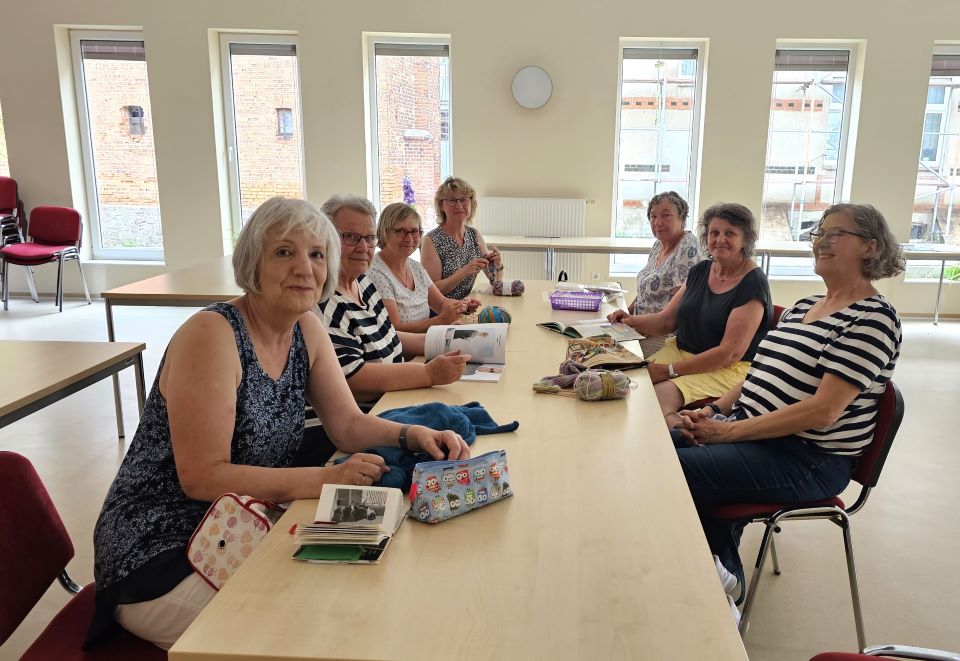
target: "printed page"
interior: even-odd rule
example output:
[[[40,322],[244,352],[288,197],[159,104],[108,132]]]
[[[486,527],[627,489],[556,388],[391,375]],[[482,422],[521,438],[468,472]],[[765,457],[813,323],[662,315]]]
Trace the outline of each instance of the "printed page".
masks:
[[[428,329],[425,340],[425,359],[430,360],[441,354],[459,350],[471,356],[470,362],[478,364],[491,363],[504,365],[508,324],[467,324],[447,326],[433,326]]]
[[[485,382],[499,382],[505,367],[503,364],[497,364],[491,363],[479,364],[469,363],[460,379],[464,381]]]
[[[644,339],[643,335],[639,333],[627,324],[619,323],[612,323],[603,318],[600,319],[580,320],[570,325],[579,333],[581,337],[593,337],[603,335],[609,335],[618,341],[637,340]]]
[[[402,513],[398,513],[402,493],[399,489],[380,487],[365,487],[331,484],[324,484],[315,517],[317,523],[332,523],[339,524],[341,529],[376,530],[390,534],[397,528],[397,518],[402,518]]]

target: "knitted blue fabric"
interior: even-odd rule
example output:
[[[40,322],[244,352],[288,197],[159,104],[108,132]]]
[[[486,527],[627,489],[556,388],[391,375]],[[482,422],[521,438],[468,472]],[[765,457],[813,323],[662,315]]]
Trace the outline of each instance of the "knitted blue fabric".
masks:
[[[440,430],[450,430],[460,435],[468,445],[473,444],[477,435],[483,435],[515,431],[519,426],[519,422],[515,421],[502,425],[496,423],[479,402],[473,402],[460,406],[452,406],[436,402],[425,404],[388,410],[380,413],[379,417],[402,424],[421,425]],[[363,452],[381,456],[390,470],[374,485],[399,488],[406,492],[410,488],[414,466],[419,462],[433,460],[428,454],[405,451],[397,447],[386,447],[382,446],[368,449]],[[334,463],[341,463],[350,457],[342,457]]]

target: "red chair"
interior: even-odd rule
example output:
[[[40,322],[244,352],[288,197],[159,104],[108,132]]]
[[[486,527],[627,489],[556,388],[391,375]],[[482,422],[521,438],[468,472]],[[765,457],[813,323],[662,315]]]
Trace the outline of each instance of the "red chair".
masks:
[[[815,656],[809,661],[868,661],[878,656],[933,661],[960,661],[960,654],[952,652],[907,646],[889,645],[878,645],[864,649],[862,654],[830,652],[822,653]]]
[[[14,452],[0,451],[0,583],[3,587],[3,597],[0,601],[0,644],[4,643],[22,622],[55,579],[75,596],[54,618],[21,659],[30,661],[109,660],[127,660],[160,661],[168,658],[165,651],[124,631],[87,653],[81,648],[94,611],[94,583],[81,588],[71,580],[65,568],[75,551],[68,534],[42,482],[29,460]]]
[[[2,277],[3,281],[2,294],[4,310],[8,309],[9,284],[8,279],[8,265],[12,264],[30,267],[53,262],[58,262],[58,274],[56,294],[56,301],[61,312],[63,305],[63,262],[76,259],[85,293],[87,304],[92,303],[82,269],[79,251],[82,235],[82,221],[79,213],[72,208],[51,206],[39,206],[31,211],[28,233],[32,241],[27,243],[17,243],[0,248],[0,258],[2,258]]]
[[[26,220],[23,203],[19,195],[17,182],[12,178],[0,176],[0,248],[10,244],[23,242],[26,229]],[[28,283],[34,301],[39,302],[31,268],[27,270]]]
[[[848,508],[839,496],[814,502],[798,504],[730,504],[711,507],[706,510],[707,515],[716,519],[734,522],[763,523],[765,528],[755,566],[745,598],[739,628],[741,635],[746,633],[753,604],[768,551],[772,554],[774,574],[779,575],[780,571],[773,534],[781,532],[781,524],[789,520],[825,519],[834,523],[842,529],[859,649],[865,649],[865,639],[850,529],[849,516],[862,509],[871,491],[876,484],[903,417],[904,407],[902,395],[893,382],[889,382],[880,398],[876,424],[871,443],[860,458],[850,478],[861,485],[861,490],[855,502]]]

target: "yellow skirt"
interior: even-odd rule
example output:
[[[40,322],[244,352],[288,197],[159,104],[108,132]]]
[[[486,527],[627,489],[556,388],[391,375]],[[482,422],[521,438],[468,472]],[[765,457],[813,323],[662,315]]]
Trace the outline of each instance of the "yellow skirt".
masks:
[[[743,382],[748,372],[751,363],[747,361],[740,361],[727,367],[705,373],[684,375],[671,380],[679,389],[684,399],[684,405],[707,398],[718,398],[734,387]],[[652,362],[663,364],[675,363],[697,355],[677,347],[675,337],[668,337],[662,349],[647,358]]]

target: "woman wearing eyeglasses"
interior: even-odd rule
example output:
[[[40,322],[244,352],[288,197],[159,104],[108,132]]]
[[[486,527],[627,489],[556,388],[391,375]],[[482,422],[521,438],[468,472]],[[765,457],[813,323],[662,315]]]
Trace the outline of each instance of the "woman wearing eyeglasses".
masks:
[[[475,191],[465,180],[454,177],[449,177],[442,182],[435,195],[435,205],[439,226],[424,237],[421,249],[421,261],[440,292],[450,298],[464,300],[472,291],[477,274],[483,271],[492,282],[501,278],[503,267],[499,250],[495,247],[488,249],[479,231],[469,225],[476,211],[477,204]]]
[[[367,199],[352,195],[336,195],[323,204],[322,210],[332,221],[341,239],[341,259],[338,282],[334,294],[319,304],[319,314],[327,327],[340,364],[352,392],[363,408],[367,408],[384,392],[452,383],[460,379],[469,356],[454,352],[442,355],[426,363],[406,363],[404,359],[424,354],[424,337],[422,333],[399,332],[394,328],[377,288],[372,279],[365,275],[371,265],[378,240],[375,225],[376,210]]]
[[[380,250],[375,257],[367,274],[377,287],[394,327],[399,331],[424,332],[429,326],[451,324],[458,320],[462,314],[471,312],[479,306],[480,300],[470,298],[462,300],[447,298],[438,289],[421,263],[410,257],[420,246],[422,227],[420,215],[412,206],[398,202],[389,205],[382,210],[377,229]],[[431,309],[436,315],[431,318]]]
[[[806,297],[784,312],[776,328],[770,331],[760,343],[746,379],[708,407],[685,414],[675,436],[680,461],[697,508],[733,502],[796,503],[831,498],[847,486],[855,460],[870,443],[876,419],[878,400],[892,375],[901,345],[901,323],[896,311],[874,286],[873,281],[902,273],[904,257],[882,214],[870,205],[837,203],[826,210],[817,228],[811,232],[816,273],[823,279],[827,294]],[[703,518],[704,529],[729,592],[736,593],[744,576],[737,548],[743,526]],[[728,569],[739,581],[724,575]],[[727,419],[711,418],[722,413]]]

